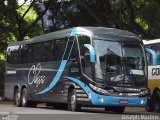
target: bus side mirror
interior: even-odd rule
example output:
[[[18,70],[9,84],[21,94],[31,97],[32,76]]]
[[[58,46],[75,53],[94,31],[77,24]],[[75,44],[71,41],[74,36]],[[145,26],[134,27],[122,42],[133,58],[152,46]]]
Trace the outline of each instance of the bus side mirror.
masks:
[[[95,51],[93,46],[89,44],[84,44],[85,47],[89,49],[90,61],[91,63],[95,63],[96,62],[96,58]]]
[[[87,60],[91,61],[90,60],[90,55],[89,51],[86,51],[84,55],[84,59]]]
[[[158,57],[157,53],[153,50],[148,48],[145,48],[147,52],[149,52],[151,54],[152,60],[152,65],[157,65],[158,61]]]

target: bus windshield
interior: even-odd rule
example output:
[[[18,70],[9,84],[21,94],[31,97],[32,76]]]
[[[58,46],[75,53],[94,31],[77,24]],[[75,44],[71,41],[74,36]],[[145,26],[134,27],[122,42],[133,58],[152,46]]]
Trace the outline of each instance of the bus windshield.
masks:
[[[99,40],[94,40],[94,45],[96,53],[96,59],[95,69],[96,79],[99,81],[101,81],[109,83],[114,85],[123,84],[127,84],[131,86],[133,85],[136,86],[141,84],[146,83],[145,70],[145,63],[143,50],[140,44],[128,44],[116,42],[107,41]]]

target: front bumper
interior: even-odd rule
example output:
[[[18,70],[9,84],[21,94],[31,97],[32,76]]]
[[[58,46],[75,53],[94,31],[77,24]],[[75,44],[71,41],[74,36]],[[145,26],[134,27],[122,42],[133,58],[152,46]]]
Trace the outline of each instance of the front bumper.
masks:
[[[134,107],[146,107],[147,103],[147,99],[149,98],[145,97],[139,97],[135,98],[131,97],[118,97],[110,96],[96,95],[92,95],[90,101],[91,99],[92,104],[96,106],[119,106]],[[120,101],[129,101],[126,103],[120,103]]]

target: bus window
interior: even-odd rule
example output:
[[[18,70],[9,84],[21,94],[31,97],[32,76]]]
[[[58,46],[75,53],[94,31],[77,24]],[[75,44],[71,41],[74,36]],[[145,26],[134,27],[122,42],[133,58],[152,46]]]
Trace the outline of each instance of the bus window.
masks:
[[[41,44],[42,48],[41,46],[41,52],[39,52],[40,54],[40,61],[43,62],[52,61],[53,60],[52,57],[53,59],[52,48],[52,41],[48,41],[46,42],[42,42]]]
[[[148,65],[151,65],[152,64],[151,55],[151,53],[150,55],[147,51],[146,53],[147,61]]]
[[[86,36],[78,36],[79,46],[80,54],[80,58],[82,65],[82,69],[85,74],[90,77],[91,77],[91,63],[89,59],[89,55],[87,54],[89,54],[89,50],[83,45],[86,44],[90,44],[90,38]]]
[[[40,55],[39,55],[42,51],[41,47],[41,43],[35,43],[31,45],[31,50],[30,57],[31,55],[30,60],[30,62],[34,63],[35,62],[41,62],[39,61],[40,59]]]
[[[27,45],[23,45],[21,46],[20,55],[20,64],[24,63],[28,63],[29,61],[28,62],[29,58],[28,60],[30,51],[30,45],[28,43]]]
[[[153,44],[155,45],[151,45],[151,49],[155,51],[157,53],[158,59],[158,64],[160,64],[160,44]]]
[[[69,56],[69,60],[72,60],[77,61],[78,56],[77,52],[78,53],[77,45],[77,41],[75,40],[72,46],[71,52]]]
[[[20,47],[18,44],[17,46],[13,46],[8,48],[7,53],[7,62],[10,64],[18,64],[19,62],[19,51]]]
[[[68,57],[69,57],[71,53],[70,54],[72,47],[73,49],[73,46],[75,38],[73,37],[69,37],[71,38],[68,38],[64,41],[67,41],[65,45],[66,46],[64,52],[65,50],[65,53],[63,57],[63,59],[68,59]]]
[[[121,60],[122,62],[121,58],[122,60],[121,44],[117,42],[103,41],[98,40],[94,40],[94,44],[97,57],[96,56],[97,60],[95,67],[96,69],[96,76],[97,80],[103,80],[107,78],[108,81],[115,76],[117,76],[121,74],[122,73],[122,69],[120,68],[122,68],[121,64],[122,66]]]
[[[91,68],[90,55],[89,51],[86,51],[84,59],[84,74],[85,72],[87,76],[88,75],[90,78],[91,76]]]

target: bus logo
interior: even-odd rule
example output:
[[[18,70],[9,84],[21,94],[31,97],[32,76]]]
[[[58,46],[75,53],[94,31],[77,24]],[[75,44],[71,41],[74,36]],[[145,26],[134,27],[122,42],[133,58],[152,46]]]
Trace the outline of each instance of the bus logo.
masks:
[[[41,84],[44,84],[45,78],[45,76],[44,75],[40,75],[41,69],[41,65],[39,62],[36,67],[36,65],[34,65],[32,66],[29,71],[28,76],[28,84],[32,85],[30,84],[36,84],[36,88],[37,87]]]
[[[71,68],[71,72],[75,72],[73,73],[78,72],[79,72],[79,68]]]

